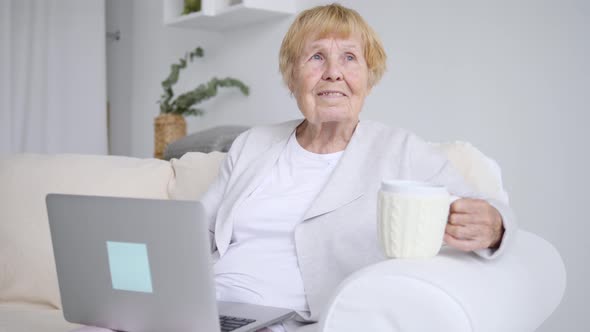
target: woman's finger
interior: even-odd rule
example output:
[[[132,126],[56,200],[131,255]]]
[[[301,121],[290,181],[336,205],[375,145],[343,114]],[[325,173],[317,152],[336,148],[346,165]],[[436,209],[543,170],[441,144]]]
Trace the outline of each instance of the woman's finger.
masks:
[[[458,225],[458,226],[462,225],[464,226],[470,223],[471,223],[472,216],[468,214],[454,213],[450,213],[448,219],[448,223],[452,225]]]
[[[480,211],[486,202],[482,200],[478,199],[465,198],[461,198],[453,202],[450,207],[450,211],[453,213],[460,213],[458,214],[467,213],[474,213]]]
[[[474,239],[478,234],[477,235],[477,230],[470,227],[465,226],[448,224],[446,227],[445,232],[450,235],[457,239],[463,240]]]
[[[466,240],[458,239],[447,233],[444,236],[444,240],[446,244],[454,248],[467,252],[479,249],[477,246],[477,242],[476,242],[472,240]]]

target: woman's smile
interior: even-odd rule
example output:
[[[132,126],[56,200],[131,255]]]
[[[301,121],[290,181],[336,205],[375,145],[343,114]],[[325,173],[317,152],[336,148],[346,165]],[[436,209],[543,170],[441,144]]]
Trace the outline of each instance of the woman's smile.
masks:
[[[347,97],[347,95],[343,92],[336,90],[325,90],[317,93],[317,96],[324,98],[332,98]]]

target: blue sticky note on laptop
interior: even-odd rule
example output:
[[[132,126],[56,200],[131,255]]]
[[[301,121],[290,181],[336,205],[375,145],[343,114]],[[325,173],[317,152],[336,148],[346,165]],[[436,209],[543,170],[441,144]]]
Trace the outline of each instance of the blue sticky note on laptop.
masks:
[[[113,289],[119,290],[140,292],[149,293],[153,292],[147,247],[144,243],[131,243],[107,241],[107,246],[108,258],[112,284]]]

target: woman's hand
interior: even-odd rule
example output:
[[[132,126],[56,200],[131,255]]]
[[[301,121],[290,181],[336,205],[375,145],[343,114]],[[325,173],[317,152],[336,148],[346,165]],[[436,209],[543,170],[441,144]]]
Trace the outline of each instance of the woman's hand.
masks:
[[[487,248],[495,248],[499,247],[504,231],[502,218],[499,212],[485,200],[465,198],[461,198],[451,204],[450,211],[444,237],[444,241],[449,245],[463,251],[470,251]]]

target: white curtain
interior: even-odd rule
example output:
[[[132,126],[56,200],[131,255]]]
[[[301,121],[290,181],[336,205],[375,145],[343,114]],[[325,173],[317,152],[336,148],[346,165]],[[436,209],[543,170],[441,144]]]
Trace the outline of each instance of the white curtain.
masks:
[[[23,152],[48,153],[74,153],[107,154],[106,71],[105,38],[105,0],[0,0],[0,155]]]

